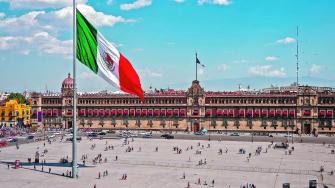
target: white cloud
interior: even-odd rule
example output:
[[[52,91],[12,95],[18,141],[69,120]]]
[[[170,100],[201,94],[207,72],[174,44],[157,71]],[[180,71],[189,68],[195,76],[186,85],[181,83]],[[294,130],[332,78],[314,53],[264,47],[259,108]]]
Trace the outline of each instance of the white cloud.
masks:
[[[198,4],[202,5],[206,3],[220,5],[224,5],[226,6],[231,4],[232,3],[231,0],[198,0]]]
[[[218,70],[224,71],[228,70],[229,66],[226,64],[222,64],[218,66]]]
[[[136,22],[136,20],[132,19],[126,19],[120,16],[107,15],[102,12],[99,12],[95,11],[93,7],[86,5],[78,5],[78,9],[84,14],[86,18],[96,26],[112,26],[117,23],[127,23]]]
[[[79,74],[79,78],[84,79],[86,79],[93,78],[97,75],[95,74],[91,71],[84,71]]]
[[[152,2],[152,0],[137,0],[132,3],[129,3],[121,4],[120,7],[121,10],[130,10],[142,8],[148,6],[150,6]]]
[[[72,53],[72,40],[60,40],[54,37],[59,35],[59,32],[63,31],[67,32],[71,31],[72,21],[72,7],[66,7],[58,10],[53,10],[48,12],[44,11],[34,11],[15,17],[5,17],[0,20],[0,29],[4,35],[0,37],[0,50],[8,50],[15,51],[20,54],[27,55],[32,54],[32,52],[40,52],[50,54],[64,55],[65,57],[69,57]],[[89,20],[96,26],[112,26],[117,23],[125,23],[132,22],[135,20],[126,19],[122,17],[104,14],[104,13],[95,11],[93,7],[79,3],[78,8],[85,16]]]
[[[72,26],[72,7],[66,7],[61,9],[47,12],[43,11],[33,11],[17,17],[12,17],[0,19],[0,29],[5,32],[9,33],[11,35],[23,35],[27,36],[38,32],[45,31],[50,32],[48,33],[56,34],[60,31],[66,31],[71,30]],[[85,16],[90,22],[96,26],[112,26],[118,23],[123,23],[136,22],[132,19],[126,19],[120,16],[107,15],[102,12],[97,12],[93,7],[83,4],[79,4],[77,7]]]
[[[20,54],[27,55],[33,51],[36,52],[42,52],[47,54],[51,54],[62,55],[66,57],[70,57],[72,53],[72,42],[71,40],[67,40],[63,41],[57,39],[57,38],[50,35],[46,32],[39,32],[41,33],[37,33],[32,36],[25,37],[21,36],[16,37],[14,36],[10,36],[0,37],[0,50],[11,50],[19,52]]]
[[[259,76],[270,77],[282,77],[286,76],[286,73],[284,68],[282,67],[279,69],[273,69],[271,65],[265,65],[263,66],[258,66],[250,67],[248,71],[251,74]]]
[[[173,0],[177,3],[183,3],[187,0]]]
[[[11,9],[37,9],[56,8],[60,8],[68,6],[72,6],[72,0],[0,0],[0,2],[5,2],[9,3]],[[76,0],[77,5],[78,4],[85,3],[88,1],[86,0]]]
[[[105,3],[108,5],[112,5],[113,4],[113,0],[109,0]]]
[[[198,74],[201,75],[203,75],[205,71],[203,67],[202,69],[201,66],[198,70]]]
[[[42,15],[46,13],[43,11],[33,11],[26,14],[16,17],[5,18],[0,20],[0,29],[4,32],[5,32],[16,35],[28,35],[41,30],[45,29],[44,27],[40,25],[38,19],[36,18],[40,15]]]
[[[164,77],[163,76],[163,74],[162,73],[157,71],[153,71],[149,69],[139,69],[138,71],[141,76],[156,78]]]
[[[309,72],[312,74],[319,74],[321,69],[321,66],[316,64],[312,64],[309,69]]]
[[[6,14],[2,12],[0,12],[0,19],[1,19],[6,16]]]
[[[281,44],[288,44],[293,43],[297,40],[291,37],[285,37],[285,38],[277,40],[276,43]]]
[[[84,16],[95,26],[112,26],[118,23],[128,23],[137,21],[133,19],[126,19],[120,16],[107,15],[106,13],[96,11],[93,7],[88,5],[82,4],[81,4],[77,6],[77,7]],[[72,23],[72,7],[66,7],[59,10],[47,13],[47,14],[39,20],[45,24],[50,23],[51,21],[53,27],[60,28],[67,28],[71,27]]]
[[[269,56],[265,57],[265,60],[269,62],[273,62],[279,60],[279,58],[275,56]]]

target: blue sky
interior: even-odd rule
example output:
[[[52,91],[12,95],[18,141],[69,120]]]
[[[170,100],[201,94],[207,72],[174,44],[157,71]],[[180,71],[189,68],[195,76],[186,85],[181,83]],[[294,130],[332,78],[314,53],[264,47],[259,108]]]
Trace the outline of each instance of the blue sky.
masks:
[[[106,38],[119,46],[119,50],[130,60],[140,76],[143,88],[148,90],[149,86],[156,88],[171,88],[186,89],[195,77],[195,51],[200,60],[207,67],[198,70],[200,80],[206,90],[235,90],[240,83],[242,87],[261,88],[271,85],[287,85],[295,80],[295,68],[296,26],[299,25],[300,65],[301,84],[335,86],[334,66],[335,60],[334,46],[335,42],[335,10],[335,1],[329,0],[224,0],[84,0],[78,0],[78,7]],[[44,91],[46,87],[50,90],[59,91],[62,81],[72,69],[71,54],[72,50],[71,1],[65,0],[0,0],[0,58],[1,74],[0,91],[17,91],[28,90]],[[84,91],[115,90],[112,86],[93,74],[84,66],[78,63],[78,90]]]

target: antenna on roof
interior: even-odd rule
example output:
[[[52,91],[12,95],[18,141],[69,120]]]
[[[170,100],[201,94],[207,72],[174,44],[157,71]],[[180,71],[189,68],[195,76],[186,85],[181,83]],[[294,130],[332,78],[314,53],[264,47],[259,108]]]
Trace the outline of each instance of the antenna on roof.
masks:
[[[299,43],[298,39],[299,29],[297,25],[296,32],[296,79],[297,91],[298,94],[299,90],[299,45],[298,41]]]

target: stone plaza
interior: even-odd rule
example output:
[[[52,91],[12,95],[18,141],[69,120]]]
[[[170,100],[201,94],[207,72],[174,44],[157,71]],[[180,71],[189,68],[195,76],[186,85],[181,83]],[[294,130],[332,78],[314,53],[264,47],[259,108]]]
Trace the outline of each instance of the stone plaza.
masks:
[[[21,144],[18,149],[14,146],[2,148],[0,154],[1,163],[0,168],[0,180],[2,188],[14,188],[18,187],[31,188],[42,188],[47,187],[62,188],[66,187],[77,188],[105,188],[109,187],[156,188],[182,188],[187,187],[198,188],[202,187],[239,188],[247,184],[253,184],[258,188],[281,188],[284,183],[290,183],[290,188],[299,188],[308,187],[309,180],[318,180],[318,187],[325,185],[329,187],[335,187],[335,177],[329,173],[335,169],[335,155],[331,153],[335,146],[326,144],[295,143],[289,146],[290,153],[285,149],[273,149],[275,143],[263,142],[215,141],[149,139],[137,138],[125,140],[120,138],[108,139],[84,139],[78,143],[78,160],[87,155],[84,166],[79,168],[79,179],[66,178],[67,171],[71,171],[71,167],[53,166],[47,165],[58,163],[62,157],[71,161],[71,156],[72,143],[67,141],[60,141],[59,137],[50,143],[41,141],[27,144]],[[8,166],[6,162],[12,162],[16,160],[26,163],[29,157],[33,159],[37,151],[42,154],[39,161],[45,161],[42,172],[42,166],[24,165],[16,170],[12,164]],[[100,160],[92,161],[101,153]],[[322,165],[325,172],[319,172]],[[127,175],[126,180],[122,180],[123,175]],[[79,164],[84,164],[81,159]],[[255,151],[261,147],[258,153]],[[48,151],[43,154],[44,149]]]

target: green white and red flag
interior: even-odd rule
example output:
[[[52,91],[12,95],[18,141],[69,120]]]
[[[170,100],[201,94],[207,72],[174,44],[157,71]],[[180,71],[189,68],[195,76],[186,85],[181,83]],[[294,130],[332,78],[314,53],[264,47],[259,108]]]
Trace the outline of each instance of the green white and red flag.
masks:
[[[132,65],[129,61],[113,44],[106,40],[100,32],[81,14],[79,10],[76,10],[76,24],[77,28],[76,37],[76,55],[78,60],[85,65],[96,74],[98,75],[108,82],[125,92],[128,93],[137,95],[143,102],[144,96],[139,77]]]

